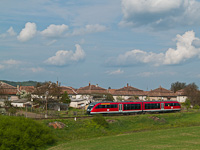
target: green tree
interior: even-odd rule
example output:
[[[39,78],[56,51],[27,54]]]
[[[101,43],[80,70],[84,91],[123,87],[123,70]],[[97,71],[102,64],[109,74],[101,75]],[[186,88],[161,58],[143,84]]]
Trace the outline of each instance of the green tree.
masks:
[[[187,109],[187,112],[190,107],[191,106],[190,99],[187,98],[184,104]]]
[[[113,94],[107,94],[106,97],[106,101],[112,101],[113,103],[114,99],[113,96],[111,95]]]
[[[7,100],[5,100],[4,103],[6,107],[11,107],[12,105],[11,106],[11,101]]]
[[[191,103],[194,107],[195,104],[200,105],[200,92],[198,90],[198,86],[194,83],[190,83],[192,84],[188,84],[184,89],[184,92],[190,100]]]
[[[184,89],[186,87],[186,83],[182,83],[177,81],[177,82],[171,84],[171,89],[170,90],[174,92],[174,93],[179,90]]]
[[[65,91],[61,98],[60,102],[67,104],[70,104],[71,102],[71,100],[68,95],[67,91]]]

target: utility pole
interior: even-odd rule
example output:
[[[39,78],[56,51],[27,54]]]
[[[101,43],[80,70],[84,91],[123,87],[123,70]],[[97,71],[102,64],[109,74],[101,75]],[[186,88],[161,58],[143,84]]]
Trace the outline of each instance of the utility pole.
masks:
[[[45,94],[46,94],[46,111],[45,118],[49,118],[48,117],[47,113],[48,114],[47,108],[47,104],[48,96],[49,92],[47,90]]]
[[[48,87],[48,89],[45,94],[46,94],[46,111],[45,118],[48,118],[48,109],[47,108],[48,104],[47,103],[48,99],[49,91],[51,87],[52,84],[51,81]]]

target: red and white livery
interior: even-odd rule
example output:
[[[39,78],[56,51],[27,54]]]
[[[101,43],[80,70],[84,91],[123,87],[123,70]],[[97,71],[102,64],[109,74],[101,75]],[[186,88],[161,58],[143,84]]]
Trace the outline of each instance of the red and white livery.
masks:
[[[179,102],[175,101],[145,101],[141,102],[137,101],[139,102],[98,102],[90,103],[90,104],[87,109],[87,113],[90,114],[103,114],[122,113],[135,113],[152,112],[166,112],[179,111],[181,110],[181,106]]]

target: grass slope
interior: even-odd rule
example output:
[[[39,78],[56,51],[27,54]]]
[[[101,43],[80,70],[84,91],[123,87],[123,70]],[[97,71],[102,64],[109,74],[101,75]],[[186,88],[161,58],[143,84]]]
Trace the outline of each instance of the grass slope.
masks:
[[[123,135],[104,137],[94,139],[68,142],[51,148],[48,150],[80,150],[78,149],[85,150],[103,150],[107,149],[112,150],[110,149],[119,150],[125,149],[128,150],[136,149],[138,150],[151,149],[158,150],[156,149],[169,150],[177,150],[181,149],[186,150],[199,149],[200,147],[200,126],[196,126],[198,127],[187,127],[170,129],[166,129],[154,131],[139,132]]]
[[[169,132],[167,129],[175,128],[175,130],[179,128],[185,127],[200,126],[200,115],[199,111],[195,112],[177,113],[154,114],[143,115],[129,116],[108,116],[104,118],[110,123],[107,128],[101,126],[93,121],[92,118],[82,119],[78,119],[75,122],[73,119],[57,120],[43,120],[42,122],[47,125],[49,122],[58,121],[65,123],[67,126],[62,129],[52,129],[53,134],[57,137],[57,144],[65,145],[67,143],[72,143],[77,144],[73,141],[84,140],[89,140],[93,139],[92,143],[95,143],[95,139],[98,139],[102,137],[108,136],[112,136],[116,135],[118,138],[118,135],[130,134],[132,133],[136,134],[136,137],[148,131],[157,132],[157,130],[167,130]],[[83,141],[87,146],[89,146],[87,142]],[[131,138],[130,141],[134,141]]]

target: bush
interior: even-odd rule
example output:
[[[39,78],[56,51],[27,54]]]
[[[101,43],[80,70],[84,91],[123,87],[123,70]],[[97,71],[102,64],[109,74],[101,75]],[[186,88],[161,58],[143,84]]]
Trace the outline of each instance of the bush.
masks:
[[[102,115],[98,114],[97,116],[96,114],[92,120],[97,124],[105,128],[108,128],[108,123]]]
[[[50,131],[50,129],[43,125],[31,119],[29,119],[22,117],[18,117],[0,116],[0,149],[3,150],[14,150],[12,149],[19,150],[28,150],[32,149],[35,150],[46,145],[54,144],[55,140]]]
[[[196,104],[193,108],[194,109],[200,109],[200,106]]]

